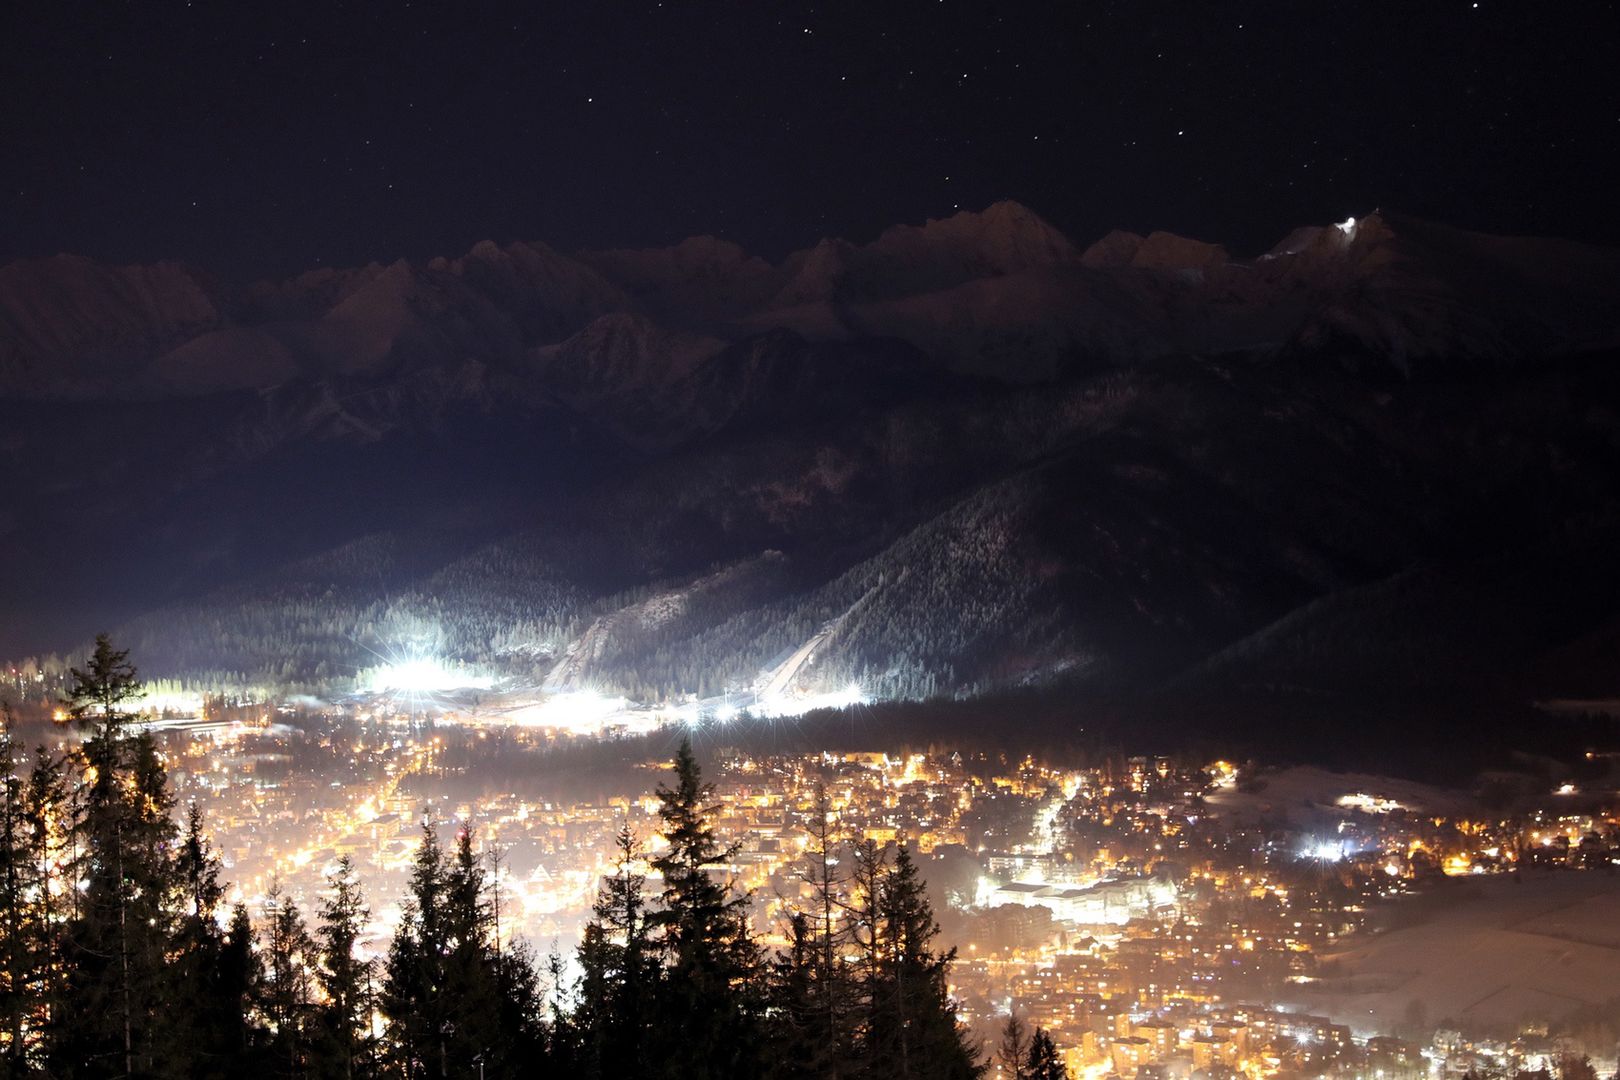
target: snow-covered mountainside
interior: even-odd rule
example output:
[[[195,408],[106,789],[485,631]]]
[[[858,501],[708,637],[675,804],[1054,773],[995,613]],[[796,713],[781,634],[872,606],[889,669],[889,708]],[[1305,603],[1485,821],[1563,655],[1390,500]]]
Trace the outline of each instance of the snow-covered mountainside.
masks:
[[[1108,699],[1277,695],[1313,702],[1383,692],[1535,698],[1620,696],[1613,674],[1620,585],[1607,554],[1620,531],[1620,253],[1573,242],[1484,236],[1386,213],[1297,230],[1254,258],[1167,233],[1113,233],[1080,248],[1025,207],[1004,203],[855,243],[826,239],[773,265],[713,236],[658,250],[563,253],[539,243],[479,244],[463,256],[332,271],[237,288],[183,266],[109,267],[69,256],[0,268],[0,462],[9,496],[0,513],[0,651],[11,657],[69,647],[107,626],[122,627],[154,674],[224,672],[306,686],[360,667],[392,636],[426,637],[448,654],[538,680],[581,680],[646,701],[765,685],[812,693],[857,683],[879,697],[963,694],[1060,678]]]

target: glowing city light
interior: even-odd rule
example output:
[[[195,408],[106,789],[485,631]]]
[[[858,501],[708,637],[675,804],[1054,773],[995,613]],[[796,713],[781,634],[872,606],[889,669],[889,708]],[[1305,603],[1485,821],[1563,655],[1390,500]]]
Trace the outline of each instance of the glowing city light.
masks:
[[[1324,862],[1336,862],[1342,860],[1349,854],[1350,850],[1345,841],[1341,840],[1330,841],[1314,840],[1309,840],[1301,851],[1301,857]]]
[[[1339,806],[1369,813],[1384,814],[1398,810],[1407,809],[1402,804],[1392,799],[1372,794],[1358,792],[1341,796],[1336,801]]]

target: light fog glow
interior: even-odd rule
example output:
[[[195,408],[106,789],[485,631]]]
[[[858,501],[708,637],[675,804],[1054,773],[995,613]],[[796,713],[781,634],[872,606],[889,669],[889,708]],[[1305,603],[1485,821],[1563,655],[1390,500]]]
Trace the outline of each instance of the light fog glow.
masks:
[[[853,682],[840,690],[808,695],[780,694],[760,698],[755,711],[759,716],[777,718],[796,716],[819,709],[838,709],[869,704],[871,699],[858,684]]]
[[[541,706],[541,715],[548,724],[577,728],[589,728],[599,724],[626,708],[623,697],[608,697],[589,690],[580,690],[555,695],[547,699]]]

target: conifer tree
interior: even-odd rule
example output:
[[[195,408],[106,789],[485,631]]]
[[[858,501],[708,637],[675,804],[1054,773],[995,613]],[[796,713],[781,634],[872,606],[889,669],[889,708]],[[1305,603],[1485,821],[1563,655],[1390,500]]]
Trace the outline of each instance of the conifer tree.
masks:
[[[178,1057],[189,1045],[178,1033],[165,957],[174,935],[178,885],[171,854],[175,831],[164,771],[150,734],[130,734],[128,703],[140,693],[137,676],[124,651],[114,650],[102,634],[85,670],[73,669],[67,703],[74,721],[93,730],[81,753],[87,784],[75,824],[81,896],[64,938],[63,961],[72,1009],[61,1009],[53,1019],[52,1048],[58,1067],[76,1069],[88,1062],[94,1070],[132,1075],[138,1072],[184,1071]]]
[[[856,987],[855,1006],[858,1014],[855,1024],[858,1054],[864,1059],[870,1046],[873,1031],[874,989],[880,982],[882,937],[880,929],[880,902],[888,866],[883,851],[869,838],[854,845],[852,852],[851,896],[846,902],[850,946],[853,952]]]
[[[660,1028],[667,1038],[660,1050],[660,1067],[665,1075],[701,1080],[758,1076],[761,1041],[758,951],[747,923],[748,896],[738,895],[710,874],[733,859],[739,846],[721,844],[711,825],[713,787],[704,784],[688,738],[683,740],[675,758],[675,785],[657,788],[667,848],[652,863],[663,876],[662,907],[651,916],[651,926],[661,932],[666,956],[666,992],[661,995]]]
[[[26,908],[28,937],[32,952],[27,958],[27,982],[32,989],[33,1030],[28,1036],[29,1052],[36,1063],[50,1060],[50,1041],[65,993],[61,924],[66,906],[58,894],[64,890],[78,896],[62,879],[71,824],[64,772],[65,760],[41,746],[36,748],[23,793],[22,813],[34,891]]]
[[[609,1003],[615,962],[613,956],[614,945],[601,922],[592,920],[583,929],[575,957],[581,973],[573,986],[572,1001],[554,1001],[552,1024],[554,1048],[572,1071],[589,1080],[599,1080],[606,1075],[603,1062],[611,1052],[608,1034],[618,1018]],[[552,957],[552,975],[560,979],[563,973],[560,958]],[[635,1048],[636,1054],[645,1053],[644,1044]]]
[[[224,892],[219,880],[219,864],[204,829],[202,810],[193,802],[188,806],[186,831],[178,855],[178,870],[183,889],[185,910],[181,937],[216,934],[218,924],[215,916]]]
[[[221,1059],[245,1062],[251,1059],[260,1041],[260,1033],[255,1024],[253,1014],[264,987],[265,977],[263,961],[257,949],[256,936],[246,904],[238,903],[234,906],[221,946],[218,976],[219,999],[216,1005]]]
[[[996,1063],[1000,1080],[1028,1080],[1027,1066],[1032,1043],[1025,1025],[1015,1011],[1010,1013],[1002,1032],[1001,1040],[996,1052]]]
[[[939,932],[919,873],[904,843],[897,850],[893,863],[879,878],[875,906],[873,969],[868,994],[870,1009],[865,1042],[866,1067],[879,1075],[936,1080],[963,1080],[981,1075],[975,1051],[955,1015],[946,980],[955,949],[940,954],[931,947]]]
[[[548,1066],[553,1066],[552,1037],[547,1021],[546,996],[533,952],[525,942],[515,941],[495,951],[498,998],[497,1027],[499,1042],[486,1057],[490,1065],[485,1074],[490,1077],[529,1078],[548,1074]]]
[[[547,956],[546,967],[549,983],[545,1017],[547,1024],[548,1057],[557,1075],[592,1080],[600,1075],[599,1063],[583,1051],[588,1039],[581,1021],[584,981],[579,979],[570,987],[564,958],[554,950]],[[588,924],[583,935],[581,949],[593,931]],[[570,988],[577,993],[570,996]],[[600,934],[599,926],[594,933]]]
[[[660,964],[646,906],[645,877],[635,869],[644,857],[634,835],[625,823],[616,836],[618,856],[614,874],[604,880],[578,953],[582,976],[577,1024],[582,1058],[597,1077],[645,1075],[651,1064],[647,1056],[655,996],[659,989]]]
[[[443,984],[442,963],[445,936],[442,929],[443,857],[433,820],[425,820],[408,887],[408,895],[389,952],[380,1003],[387,1020],[388,1051],[395,1069],[407,1080],[443,1074],[444,1055],[440,1046],[440,1023],[435,1011]]]
[[[788,926],[788,949],[778,953],[771,968],[769,985],[771,1052],[771,1075],[779,1080],[804,1080],[841,1075],[834,1061],[833,1049],[823,1042],[819,1032],[818,941],[809,916],[803,912],[795,912]]]
[[[356,956],[356,946],[369,913],[350,856],[344,855],[328,879],[329,895],[322,900],[317,931],[319,962],[317,976],[325,1001],[319,1012],[315,1075],[333,1080],[349,1080],[372,1075],[371,1017],[373,964]]]
[[[279,1074],[287,1076],[306,1076],[309,1072],[310,1050],[314,997],[315,944],[297,906],[275,883],[267,895],[265,909],[265,977],[260,995],[260,1005],[271,1032],[272,1061]]]
[[[1024,1075],[1029,1080],[1069,1080],[1069,1072],[1059,1055],[1051,1038],[1044,1028],[1036,1027],[1030,1042]]]
[[[43,1005],[43,989],[39,976],[44,956],[43,926],[38,923],[39,906],[34,897],[40,881],[28,817],[27,792],[23,779],[16,774],[17,750],[13,738],[13,716],[8,705],[0,715],[0,1075],[21,1076],[31,1069],[32,1050]]]
[[[448,1063],[453,1075],[471,1075],[481,1063],[487,1076],[504,1074],[499,1064],[507,1055],[500,1028],[500,981],[492,939],[493,917],[484,870],[474,852],[472,829],[468,827],[458,830],[455,849],[445,870],[444,905],[445,954],[443,964],[444,1021],[447,1025]]]
[[[219,879],[219,863],[206,836],[200,808],[193,802],[188,809],[186,829],[176,860],[181,905],[170,960],[170,982],[174,989],[175,1037],[184,1037],[202,1075],[219,1075],[222,1062],[233,1046],[234,1031],[220,983],[222,952],[226,941],[216,916],[224,891]]]
[[[855,988],[846,956],[850,946],[849,922],[840,917],[849,908],[837,854],[832,812],[824,789],[818,785],[814,807],[806,825],[810,840],[799,879],[810,891],[809,910],[794,913],[789,926],[789,948],[773,964],[771,985],[773,1054],[779,1075],[786,1077],[842,1077],[854,1073]]]
[[[408,1078],[443,1078],[473,1075],[482,1070],[486,1078],[533,1074],[546,1053],[541,997],[532,960],[524,949],[500,953],[491,933],[493,920],[483,871],[473,851],[471,830],[462,830],[453,859],[446,859],[431,820],[425,824],[404,912],[389,953],[380,1004],[388,1022],[389,1051],[398,1071]]]
[[[56,926],[66,912],[56,894],[67,885],[61,880],[68,853],[68,834],[71,830],[70,802],[64,773],[65,759],[52,755],[43,745],[35,750],[25,789],[23,810],[30,848],[30,858],[37,871],[36,920],[45,939],[43,945],[52,955],[56,950]],[[61,971],[53,956],[46,957],[46,976],[59,975]],[[51,1004],[52,990],[46,993],[45,1005],[47,1022]],[[54,987],[57,979],[47,976],[45,981]]]

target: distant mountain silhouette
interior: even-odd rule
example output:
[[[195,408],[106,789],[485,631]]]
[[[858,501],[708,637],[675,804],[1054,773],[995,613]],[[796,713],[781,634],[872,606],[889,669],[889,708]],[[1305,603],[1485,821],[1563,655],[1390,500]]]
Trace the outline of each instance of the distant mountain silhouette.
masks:
[[[1082,250],[1025,207],[1007,202],[855,243],[828,239],[773,264],[709,236],[654,250],[563,253],[538,243],[478,244],[462,257],[312,272],[286,282],[232,285],[178,264],[115,268],[68,256],[0,267],[0,450],[9,497],[0,517],[2,648],[13,657],[70,647],[115,622],[151,673],[333,685],[405,639],[527,679],[616,690],[647,702],[755,685],[813,640],[790,682],[809,691],[857,682],[883,697],[915,698],[1058,680],[1111,700],[1269,698],[1350,702],[1401,693],[1620,698],[1613,648],[1620,587],[1609,553],[1620,532],[1620,252],[1567,241],[1484,236],[1388,213],[1298,230],[1253,259],[1171,234],[1112,233]]]

